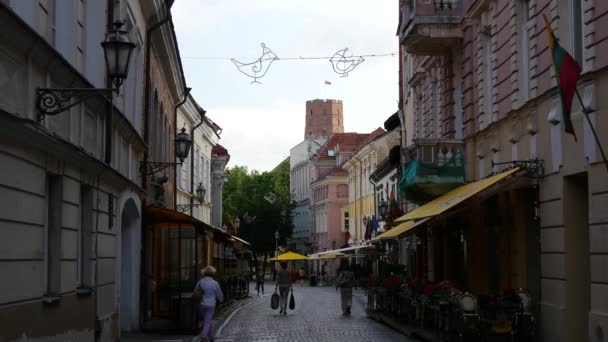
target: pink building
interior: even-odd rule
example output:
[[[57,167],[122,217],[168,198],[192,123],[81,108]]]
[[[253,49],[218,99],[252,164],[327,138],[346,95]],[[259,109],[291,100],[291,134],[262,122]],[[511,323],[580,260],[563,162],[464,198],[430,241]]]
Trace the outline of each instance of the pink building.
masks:
[[[379,128],[369,134],[351,133],[336,133],[332,135],[319,151],[311,166],[311,174],[312,178],[310,199],[313,224],[312,236],[316,244],[316,252],[330,250],[342,247],[345,243],[341,210],[343,206],[348,205],[348,172],[341,166],[358,148],[385,132]]]

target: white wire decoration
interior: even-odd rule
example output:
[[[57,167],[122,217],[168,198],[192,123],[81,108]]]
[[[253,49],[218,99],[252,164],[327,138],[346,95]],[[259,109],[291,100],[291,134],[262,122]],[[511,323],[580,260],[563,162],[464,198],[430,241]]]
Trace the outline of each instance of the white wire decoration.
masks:
[[[243,216],[243,221],[244,219],[245,223],[250,224],[254,222],[256,218],[256,216],[254,216],[252,217],[248,215],[248,212],[246,212]]]
[[[283,61],[292,60],[329,60],[335,73],[342,77],[346,77],[358,66],[365,61],[365,57],[375,58],[376,57],[397,56],[397,52],[374,54],[354,55],[348,52],[348,47],[338,51],[331,56],[299,56],[297,57],[291,56],[279,58],[274,52],[263,43],[261,43],[262,51],[262,55],[250,63],[244,63],[234,58],[226,57],[183,57],[185,58],[214,60],[228,60],[232,61],[239,71],[245,75],[253,79],[251,84],[255,83],[262,84],[257,80],[263,78],[267,74],[269,69],[273,62],[279,60]],[[240,59],[251,59],[244,57]]]
[[[273,204],[276,200],[276,195],[274,193],[270,192],[270,193],[264,196],[264,197],[269,203]]]
[[[354,56],[351,54],[347,55],[348,48],[344,48],[344,49],[337,51],[329,60],[332,65],[333,70],[342,77],[347,77],[349,72],[353,71],[355,68],[365,60],[362,56]]]
[[[253,62],[249,63],[244,63],[237,60],[231,57],[231,60],[236,66],[239,71],[245,75],[253,79],[252,83],[257,83],[262,84],[257,79],[264,77],[268,71],[271,65],[275,60],[279,60],[279,57],[273,52],[263,43],[261,43],[262,51],[262,55],[258,59]]]

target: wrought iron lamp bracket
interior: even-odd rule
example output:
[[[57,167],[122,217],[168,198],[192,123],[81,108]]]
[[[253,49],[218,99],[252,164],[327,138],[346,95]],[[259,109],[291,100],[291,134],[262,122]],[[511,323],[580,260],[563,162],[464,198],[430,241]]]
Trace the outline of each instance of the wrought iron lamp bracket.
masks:
[[[140,169],[141,167],[141,172],[148,176],[151,175],[155,174],[157,172],[172,166],[181,165],[183,164],[180,162],[146,162],[148,163],[141,162]]]
[[[196,204],[178,204],[176,208],[176,211],[182,213],[186,212],[187,211],[191,208],[200,206],[203,204],[198,204],[194,203]]]
[[[36,88],[36,105],[38,112],[38,118],[41,122],[47,115],[53,116],[68,110],[73,107],[82,103],[93,97],[101,96],[110,101],[112,100],[113,93],[118,91],[118,88]]]
[[[493,168],[496,165],[500,165],[511,164],[515,167],[519,167],[525,169],[527,173],[526,175],[531,178],[539,179],[543,178],[545,174],[544,165],[544,159],[533,158],[535,159],[523,160],[517,160],[505,162],[496,162],[492,161],[491,164]]]

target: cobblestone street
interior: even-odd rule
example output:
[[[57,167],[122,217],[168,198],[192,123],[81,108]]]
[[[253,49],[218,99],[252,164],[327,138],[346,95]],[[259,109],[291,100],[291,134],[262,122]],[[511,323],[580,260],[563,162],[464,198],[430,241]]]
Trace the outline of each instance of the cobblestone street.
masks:
[[[274,289],[271,284],[267,282],[264,296],[257,297],[256,293],[252,302],[242,307],[217,331],[215,342],[258,342],[339,341],[410,341],[407,337],[392,329],[366,317],[365,310],[365,303],[366,299],[361,291],[355,291],[353,302],[352,315],[348,317],[342,317],[340,308],[339,293],[332,287],[306,287],[294,286],[294,294],[296,302],[296,307],[294,311],[288,310],[287,316],[279,316],[279,311],[270,309],[270,297]]]

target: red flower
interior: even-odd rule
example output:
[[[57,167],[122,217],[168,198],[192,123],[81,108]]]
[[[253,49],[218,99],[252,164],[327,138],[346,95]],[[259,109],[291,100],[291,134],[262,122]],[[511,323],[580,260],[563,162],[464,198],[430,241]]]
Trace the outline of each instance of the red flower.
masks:
[[[426,287],[425,287],[423,291],[426,296],[430,296],[436,286],[434,283],[430,282],[429,283]]]

